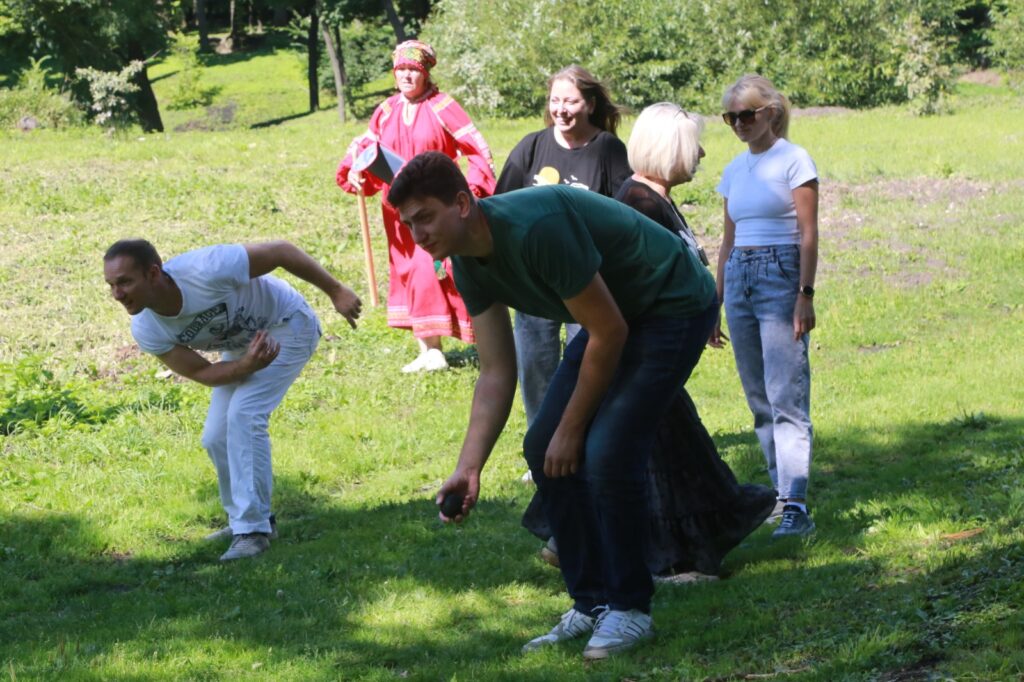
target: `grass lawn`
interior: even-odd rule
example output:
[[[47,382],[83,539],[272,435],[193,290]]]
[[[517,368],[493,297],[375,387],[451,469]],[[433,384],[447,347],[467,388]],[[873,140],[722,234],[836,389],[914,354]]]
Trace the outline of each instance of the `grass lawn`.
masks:
[[[158,373],[158,362],[135,349],[124,312],[109,299],[102,277],[101,252],[117,237],[146,235],[166,257],[202,244],[287,237],[307,250],[367,298],[355,201],[333,186],[334,167],[361,123],[339,124],[333,109],[302,116],[306,90],[294,52],[268,49],[211,66],[203,77],[221,88],[213,106],[236,102],[236,115],[222,130],[174,130],[205,111],[164,112],[167,134],[72,132],[0,133],[0,550],[0,677],[27,679],[473,680],[478,679],[725,680],[1024,680],[1024,335],[1024,138],[1019,123],[1022,99],[997,88],[964,87],[950,115],[918,120],[899,107],[794,119],[791,137],[814,155],[822,180],[819,328],[811,335],[816,446],[810,497],[818,532],[808,541],[775,542],[761,529],[727,558],[724,581],[659,588],[654,600],[655,642],[601,665],[583,666],[579,644],[523,656],[519,646],[549,628],[568,606],[559,575],[536,558],[539,544],[518,525],[531,490],[519,482],[524,417],[518,404],[484,475],[483,499],[467,524],[442,527],[431,499],[456,460],[476,374],[473,348],[449,343],[450,372],[408,377],[397,370],[415,354],[410,336],[387,329],[383,307],[370,309],[354,333],[314,288],[298,283],[326,324],[321,347],[274,417],[275,503],[281,537],[259,560],[222,565],[202,536],[223,523],[213,472],[199,441],[208,390]],[[689,387],[718,446],[742,481],[768,482],[730,352],[707,351]],[[708,123],[702,172],[675,195],[713,255],[721,229],[721,202],[713,192],[721,169],[742,148],[723,124]],[[476,120],[501,163],[517,140],[542,124],[530,121]],[[158,98],[174,88],[174,63],[152,68]],[[383,230],[373,233],[381,294],[387,289]]]

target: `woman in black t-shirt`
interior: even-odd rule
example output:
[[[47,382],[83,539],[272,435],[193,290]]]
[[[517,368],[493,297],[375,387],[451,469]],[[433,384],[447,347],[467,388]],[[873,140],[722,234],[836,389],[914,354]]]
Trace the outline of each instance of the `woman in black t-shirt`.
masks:
[[[544,114],[546,128],[526,136],[513,149],[502,169],[495,194],[546,184],[564,184],[611,197],[632,171],[628,164],[625,145],[615,135],[620,119],[620,108],[612,102],[606,87],[585,69],[577,65],[571,65],[554,74],[548,81],[548,104]],[[561,358],[560,323],[516,312],[514,327],[521,392],[529,424],[538,411],[551,377]],[[567,325],[567,336],[571,337],[579,327],[575,325]]]
[[[620,107],[613,103],[607,88],[582,66],[571,65],[552,75],[548,82],[548,102],[544,114],[545,128],[524,137],[511,152],[501,171],[495,194],[546,184],[563,184],[611,197],[632,172],[628,164],[625,144],[615,135],[621,118]],[[537,414],[562,353],[561,323],[529,315],[516,311],[514,330],[519,384],[529,426]],[[541,556],[557,566],[557,553],[536,494],[523,517],[523,525],[538,537],[549,541]],[[579,324],[566,324],[566,344],[579,329]]]

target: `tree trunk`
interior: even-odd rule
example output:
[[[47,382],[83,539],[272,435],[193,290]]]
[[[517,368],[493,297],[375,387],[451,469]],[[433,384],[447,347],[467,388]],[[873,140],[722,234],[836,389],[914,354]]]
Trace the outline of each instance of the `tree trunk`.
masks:
[[[308,47],[308,69],[309,91],[309,109],[311,113],[316,112],[319,107],[319,85],[318,81],[319,47],[319,21],[315,6],[311,11],[307,43]]]
[[[238,23],[237,0],[229,0],[229,22],[230,26],[229,35],[229,42],[230,40],[232,50],[236,49],[240,46],[239,42]]]
[[[402,22],[396,11],[392,0],[380,0],[394,31],[398,43],[404,42],[407,38]]]
[[[282,4],[278,4],[273,6],[273,24],[279,27],[287,25],[288,21],[288,7]]]
[[[331,27],[324,23],[321,30],[327,52],[331,65],[334,78],[339,118],[341,123],[345,123],[346,118],[345,113],[345,98],[344,94],[345,78],[344,68],[342,58],[340,54],[340,42],[336,45],[332,37]]]
[[[206,0],[194,0],[195,13],[199,37],[199,52],[210,52],[209,37],[206,10]]]
[[[144,131],[149,132],[163,132],[164,128],[162,122],[157,101],[148,76],[148,71],[145,63],[146,57],[140,44],[134,43],[127,47],[129,59],[143,61],[143,68],[131,79],[139,87],[139,91],[133,96],[134,107]]]

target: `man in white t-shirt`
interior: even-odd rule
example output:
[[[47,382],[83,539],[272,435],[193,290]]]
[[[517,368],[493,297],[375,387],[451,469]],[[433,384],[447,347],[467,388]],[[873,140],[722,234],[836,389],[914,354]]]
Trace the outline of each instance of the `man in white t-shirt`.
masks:
[[[131,332],[142,350],[156,356],[175,373],[213,388],[201,442],[216,467],[221,500],[230,525],[208,536],[211,540],[232,538],[229,548],[220,558],[224,561],[255,556],[266,550],[276,530],[270,509],[272,477],[268,420],[315,350],[321,333],[317,317],[303,297],[286,282],[267,274],[279,267],[323,290],[330,298],[335,308],[354,329],[362,307],[359,298],[304,251],[285,241],[240,245],[216,245],[184,253],[164,264],[153,245],[142,239],[116,241],[104,254],[104,275],[113,297],[131,314]],[[196,351],[220,351],[220,362],[210,362]]]

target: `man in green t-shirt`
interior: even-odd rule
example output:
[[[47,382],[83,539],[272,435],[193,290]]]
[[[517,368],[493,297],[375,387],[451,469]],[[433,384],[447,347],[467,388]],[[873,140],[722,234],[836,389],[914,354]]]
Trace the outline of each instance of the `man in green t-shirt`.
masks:
[[[573,606],[550,632],[528,642],[524,651],[590,634],[583,657],[598,660],[630,647],[654,634],[649,607],[654,588],[642,552],[646,525],[645,472],[658,421],[698,361],[717,314],[714,280],[681,239],[623,204],[587,191],[558,186],[528,188],[477,201],[455,163],[442,153],[430,152],[414,157],[398,174],[387,196],[418,244],[436,259],[452,257],[455,282],[473,319],[480,365],[468,428],[455,471],[437,493],[439,503],[450,494],[464,497],[462,507],[452,520],[463,521],[480,497],[480,473],[507,420],[516,387],[515,347],[507,308],[555,320],[580,323],[583,329],[567,347],[539,411],[524,440],[523,448],[559,549],[560,566]]]

